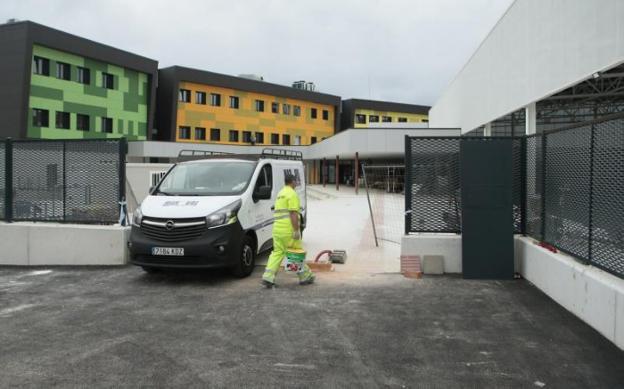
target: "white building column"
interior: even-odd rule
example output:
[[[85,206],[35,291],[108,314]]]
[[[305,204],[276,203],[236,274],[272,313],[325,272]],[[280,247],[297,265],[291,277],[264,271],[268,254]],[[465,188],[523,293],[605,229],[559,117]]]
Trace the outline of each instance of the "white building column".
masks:
[[[531,103],[525,107],[525,131],[526,135],[531,135],[536,133],[536,115],[537,117],[536,110],[536,103]]]
[[[484,130],[484,136],[490,137],[492,133],[491,122],[490,122],[486,124],[485,123]]]

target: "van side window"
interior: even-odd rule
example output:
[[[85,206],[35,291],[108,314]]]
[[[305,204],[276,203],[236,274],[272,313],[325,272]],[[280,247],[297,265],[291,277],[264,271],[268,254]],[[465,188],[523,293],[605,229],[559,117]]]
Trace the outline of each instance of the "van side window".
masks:
[[[268,164],[264,166],[263,165],[262,169],[259,174],[256,184],[255,188],[258,188],[262,186],[268,186],[272,188],[272,169],[270,164]]]

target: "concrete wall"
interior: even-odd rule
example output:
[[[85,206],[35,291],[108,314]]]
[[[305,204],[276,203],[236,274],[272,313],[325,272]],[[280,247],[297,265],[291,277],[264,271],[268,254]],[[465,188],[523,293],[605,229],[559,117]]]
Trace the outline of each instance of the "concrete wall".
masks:
[[[571,257],[561,253],[553,253],[535,244],[533,239],[521,236],[515,236],[515,270],[551,298],[602,334],[620,348],[624,350],[624,280],[614,276],[597,268],[583,264]],[[422,261],[423,255],[444,255],[444,273],[462,273],[462,263],[461,236],[445,234],[416,234],[402,237],[401,256],[419,255]]]
[[[403,236],[401,246],[401,256],[419,256],[422,262],[424,255],[439,255],[444,257],[444,273],[462,273],[462,260],[461,235],[455,234],[414,234]]]
[[[158,172],[167,171],[172,165],[168,164],[130,163],[126,163],[126,191],[128,202],[129,211],[132,212],[145,198],[148,194],[149,189],[151,185],[151,172]]]
[[[122,265],[128,262],[127,242],[129,235],[130,227],[80,225],[44,223],[23,223],[0,223],[0,265],[22,265],[26,266],[45,265]]]
[[[510,7],[429,112],[430,127],[461,127],[462,132],[466,132],[566,88],[590,77],[594,72],[604,70],[624,62],[624,2],[620,0],[517,0]]]
[[[587,266],[564,254],[551,252],[534,244],[532,239],[524,237],[518,239],[517,251],[519,270],[523,277],[532,283],[554,300],[588,324],[622,349],[624,349],[624,280],[623,280],[592,266]]]

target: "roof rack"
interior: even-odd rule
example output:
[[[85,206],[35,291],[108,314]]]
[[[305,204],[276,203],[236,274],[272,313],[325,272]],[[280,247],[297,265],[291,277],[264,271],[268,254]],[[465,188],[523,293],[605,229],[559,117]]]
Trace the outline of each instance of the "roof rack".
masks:
[[[262,152],[261,158],[287,159],[288,160],[299,160],[299,161],[303,160],[303,156],[302,152],[298,151],[281,149],[269,148],[264,148]]]

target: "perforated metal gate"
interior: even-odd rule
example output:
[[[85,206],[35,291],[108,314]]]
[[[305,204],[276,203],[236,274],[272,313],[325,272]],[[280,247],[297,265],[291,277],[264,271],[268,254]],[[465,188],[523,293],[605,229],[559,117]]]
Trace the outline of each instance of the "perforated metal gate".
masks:
[[[119,219],[120,207],[119,203],[125,196],[125,162],[126,144],[125,140],[83,140],[67,141],[45,140],[12,141],[8,140],[1,143],[2,161],[0,172],[9,190],[3,190],[2,218],[8,221],[46,221],[103,224],[116,223]]]
[[[513,170],[512,177],[514,230],[545,242],[581,260],[624,278],[624,144],[624,114],[618,114],[541,134],[513,138]],[[406,137],[406,153],[405,232],[461,232],[461,202],[459,196],[459,137],[434,138]]]
[[[406,180],[405,201],[406,205],[405,224],[406,233],[413,232],[442,232],[459,233],[461,229],[461,220],[459,156],[461,137],[444,137],[418,138],[406,137],[406,150],[405,154]]]

